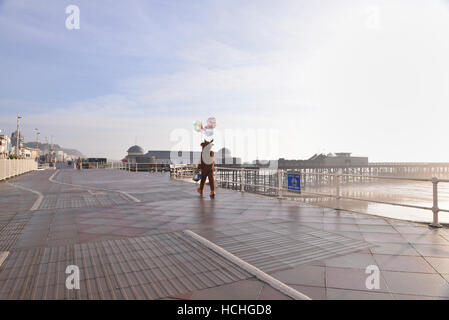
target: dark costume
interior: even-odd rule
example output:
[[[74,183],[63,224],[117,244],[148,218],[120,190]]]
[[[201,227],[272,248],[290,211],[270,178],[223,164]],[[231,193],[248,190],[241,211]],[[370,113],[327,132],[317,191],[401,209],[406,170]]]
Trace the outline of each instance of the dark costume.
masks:
[[[212,199],[215,195],[214,172],[214,163],[215,165],[214,157],[214,153],[215,152],[211,151],[210,152],[211,161],[204,161],[203,157],[203,153],[202,151],[201,158],[201,162],[198,166],[198,169],[201,169],[201,177],[200,186],[197,191],[202,195],[204,189],[204,185],[207,177],[209,181],[211,192]],[[209,142],[207,141],[203,141],[205,142],[201,143],[202,150],[203,152],[206,147],[206,152],[211,149],[213,140]]]

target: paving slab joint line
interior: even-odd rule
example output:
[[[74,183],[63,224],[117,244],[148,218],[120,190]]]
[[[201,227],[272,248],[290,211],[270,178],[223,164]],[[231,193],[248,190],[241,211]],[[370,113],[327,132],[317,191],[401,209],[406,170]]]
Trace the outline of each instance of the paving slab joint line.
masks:
[[[33,211],[37,211],[40,206],[42,202],[44,197],[43,194],[38,191],[25,187],[9,182],[6,182],[6,183],[11,185],[14,187],[27,191],[31,192],[37,195],[38,195],[38,197],[31,208],[28,210]]]
[[[204,238],[194,232],[190,230],[184,230],[183,233],[192,238],[221,256],[230,261],[254,276],[258,279],[268,284],[273,288],[290,297],[296,300],[312,300],[309,297],[290,287],[254,266],[248,263],[219,246]]]
[[[57,169],[49,178],[48,180],[53,183],[54,183],[82,188],[87,189],[88,191],[92,190],[96,190],[113,192],[122,194],[128,198],[135,202],[141,202],[140,200],[128,193],[124,191],[118,190],[113,190],[102,188],[95,187],[91,186],[80,185],[62,182],[55,180],[54,181],[54,177],[58,172],[59,174],[59,169]]]

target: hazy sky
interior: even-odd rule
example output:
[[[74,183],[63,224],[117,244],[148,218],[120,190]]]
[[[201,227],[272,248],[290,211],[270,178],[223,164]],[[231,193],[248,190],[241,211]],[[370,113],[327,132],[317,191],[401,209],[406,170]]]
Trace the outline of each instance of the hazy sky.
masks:
[[[192,131],[194,121],[217,117],[217,147],[221,147],[220,133],[226,130],[275,130],[278,134],[278,145],[272,147],[264,157],[306,158],[317,152],[351,152],[355,155],[368,156],[371,161],[449,161],[449,7],[449,2],[441,0],[329,1],[230,0],[216,1],[92,1],[0,0],[0,127],[8,133],[15,129],[15,114],[20,111],[26,141],[34,140],[33,128],[40,128],[41,138],[54,136],[54,142],[66,147],[76,148],[88,156],[105,156],[116,159],[122,158],[127,148],[136,142],[146,150],[170,149],[177,143],[169,140],[173,130],[185,129],[194,138],[201,137]],[[80,30],[67,30],[65,7],[72,4],[80,7]],[[243,158],[256,158],[252,151]]]

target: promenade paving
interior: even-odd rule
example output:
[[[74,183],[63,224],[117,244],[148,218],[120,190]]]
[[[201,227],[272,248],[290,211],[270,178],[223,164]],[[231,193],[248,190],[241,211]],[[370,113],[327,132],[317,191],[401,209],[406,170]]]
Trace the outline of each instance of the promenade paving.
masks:
[[[291,287],[315,299],[449,299],[449,229],[432,229],[422,224],[309,206],[299,203],[221,189],[213,200],[206,196],[198,197],[194,184],[173,180],[163,173],[140,173],[112,170],[83,170],[64,169],[37,171],[0,183],[0,299],[290,299],[288,297],[188,236],[182,231],[191,230]],[[80,268],[80,290],[66,289],[66,267],[74,264]],[[366,284],[368,266],[379,267],[379,288],[369,289]]]

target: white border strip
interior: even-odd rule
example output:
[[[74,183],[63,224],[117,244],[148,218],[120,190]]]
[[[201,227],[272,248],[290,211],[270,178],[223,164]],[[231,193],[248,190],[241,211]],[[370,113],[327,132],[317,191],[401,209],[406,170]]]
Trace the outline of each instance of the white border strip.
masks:
[[[140,200],[126,192],[125,191],[117,190],[106,189],[97,187],[81,185],[74,184],[62,182],[53,179],[56,174],[59,173],[59,169],[58,169],[50,176],[48,180],[53,183],[54,183],[71,186],[90,190],[96,190],[103,191],[114,192],[122,194],[130,199],[135,202],[141,202]]]
[[[0,267],[1,267],[4,261],[5,261],[9,254],[9,251],[3,251],[5,252],[0,252]]]
[[[44,197],[43,194],[38,191],[28,188],[15,184],[9,182],[5,182],[17,188],[25,190],[33,193],[37,195],[38,195],[38,197],[31,208],[28,210],[33,211],[37,211],[40,206],[42,202]]]
[[[309,297],[288,286],[257,268],[241,259],[217,245],[204,238],[190,230],[184,230],[183,233],[191,237],[199,242],[203,245],[212,250],[223,257],[237,265],[260,280],[268,284],[275,289],[292,298],[295,300],[311,300]]]

